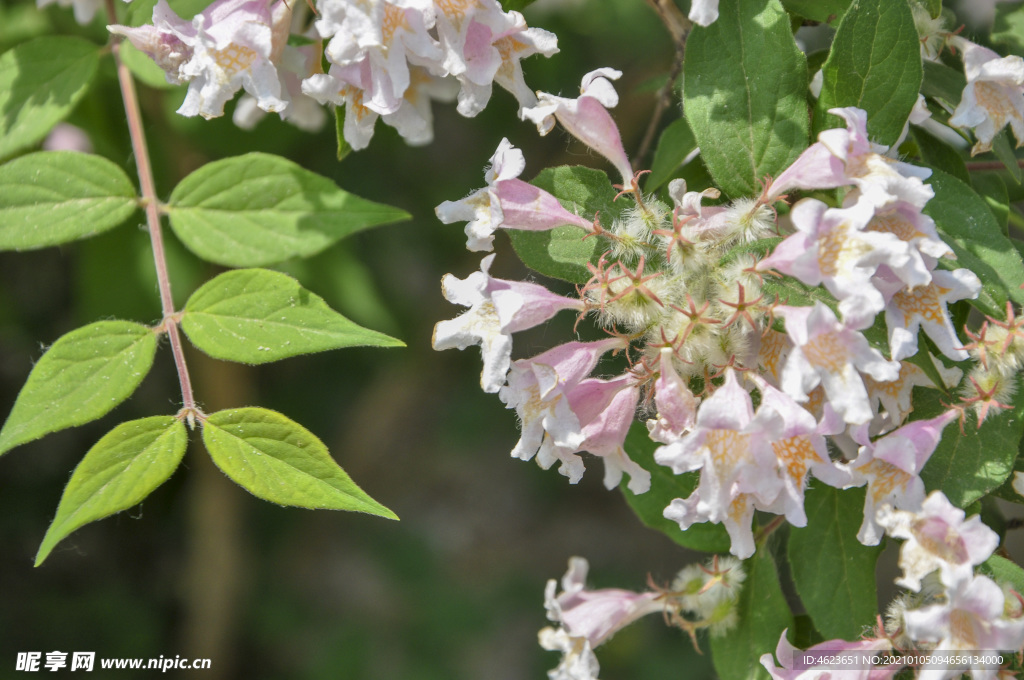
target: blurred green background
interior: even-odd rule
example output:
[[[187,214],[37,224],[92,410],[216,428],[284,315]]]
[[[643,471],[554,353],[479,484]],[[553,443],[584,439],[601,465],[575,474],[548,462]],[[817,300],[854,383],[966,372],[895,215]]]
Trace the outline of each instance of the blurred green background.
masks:
[[[191,350],[189,360],[198,399],[208,411],[255,404],[275,409],[301,422],[321,438],[357,483],[403,518],[398,523],[361,515],[276,507],[250,496],[215,469],[199,445],[192,446],[181,469],[139,507],[76,531],[36,570],[31,563],[72,468],[99,437],[121,420],[175,412],[181,401],[167,347],[135,397],[104,419],[19,448],[0,460],[0,677],[12,677],[17,651],[95,651],[99,657],[209,657],[213,668],[178,675],[211,678],[496,679],[543,678],[559,657],[538,647],[536,632],[547,624],[542,604],[546,579],[560,578],[571,555],[588,557],[594,586],[642,589],[649,575],[662,584],[694,557],[636,521],[619,493],[601,487],[602,465],[595,461],[577,487],[556,473],[508,457],[518,435],[514,414],[479,389],[479,351],[435,353],[429,346],[433,324],[462,312],[441,297],[439,281],[448,271],[463,278],[478,268],[481,255],[466,252],[461,225],[440,225],[432,208],[483,186],[483,167],[504,135],[526,153],[528,179],[545,167],[565,163],[608,166],[559,130],[544,138],[516,117],[516,100],[498,87],[486,111],[475,119],[460,118],[452,105],[436,105],[434,144],[412,149],[381,123],[369,149],[337,162],[333,129],[306,135],[268,115],[252,133],[239,130],[226,117],[208,122],[174,115],[185,90],[140,89],[160,195],[166,197],[179,179],[205,162],[253,150],[279,153],[367,198],[402,207],[415,217],[409,222],[364,232],[307,261],[285,263],[282,268],[356,322],[404,339],[407,349],[354,349],[298,358],[259,368],[219,362]],[[157,323],[160,313],[148,239],[139,213],[123,226],[95,239],[35,252],[0,254],[0,413],[5,415],[43,347],[81,324],[110,317]],[[539,2],[525,12],[529,23],[558,33],[562,53],[523,63],[530,87],[575,97],[581,75],[603,65],[623,70],[617,116],[628,150],[637,149],[673,55],[671,41],[652,10],[641,1]],[[709,659],[695,654],[686,636],[652,617],[619,634],[599,651],[603,679],[710,677]],[[101,79],[68,121],[88,130],[96,152],[131,168],[132,158],[112,64],[107,59]],[[69,10],[4,0],[0,4],[0,50],[46,32],[79,32]],[[192,256],[166,231],[177,303],[219,270]],[[528,356],[570,338],[573,318],[517,336],[514,357]],[[497,237],[495,274],[512,278],[526,276],[503,234]],[[101,18],[84,32],[105,41]],[[673,105],[662,125],[679,114]]]

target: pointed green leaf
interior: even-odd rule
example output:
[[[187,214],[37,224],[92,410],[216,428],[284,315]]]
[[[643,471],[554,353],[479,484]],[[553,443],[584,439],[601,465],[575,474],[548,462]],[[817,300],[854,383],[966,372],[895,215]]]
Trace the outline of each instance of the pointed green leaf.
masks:
[[[844,125],[843,121],[827,112],[830,108],[855,106],[867,111],[867,130],[872,140],[884,145],[893,145],[899,136],[917,99],[921,86],[923,73],[918,36],[910,7],[902,0],[855,0],[839,25],[828,59],[823,68],[823,85],[815,110],[815,131]]]
[[[663,511],[675,498],[687,498],[696,490],[699,479],[699,472],[677,475],[669,468],[656,463],[653,456],[658,445],[649,438],[646,427],[641,422],[635,422],[631,427],[625,443],[625,449],[631,459],[651,474],[651,487],[647,492],[637,495],[629,490],[625,478],[620,484],[620,488],[627,502],[645,526],[659,531],[681,546],[706,552],[728,552],[730,545],[730,539],[722,524],[696,523],[684,532],[677,522],[664,518]]]
[[[992,173],[977,173],[971,183],[972,187],[983,199],[992,213],[1003,236],[1009,236],[1008,225],[1010,208],[1007,188],[1000,175]]]
[[[241,408],[216,412],[204,421],[202,434],[203,440],[214,462],[227,476],[257,497],[280,505],[365,512],[396,520],[396,515],[363,492],[331,457],[325,445],[314,435],[299,424],[276,412],[260,408]]]
[[[1008,129],[1004,128],[993,138],[992,145],[992,149],[995,154],[1003,164],[1012,178],[1017,184],[1021,184],[1022,178],[1022,170],[1015,152],[1015,148],[1010,141]]]
[[[793,39],[788,16],[777,0],[721,0],[719,19],[708,27],[695,27],[687,40],[685,53],[684,114],[701,149],[701,155],[717,186],[730,197],[759,194],[761,181],[768,175],[776,176],[796,159],[808,144],[807,85],[806,59]]]
[[[671,179],[674,173],[697,147],[697,143],[684,117],[671,122],[661,134],[655,152],[651,167],[651,172],[647,177],[644,185],[645,191],[652,192],[657,190]]]
[[[62,36],[58,37],[41,37],[21,44],[0,56],[0,159],[9,156],[15,152],[32,146],[44,138],[54,125],[67,116],[88,89],[96,72],[100,53],[99,46],[79,38]]]
[[[739,624],[725,635],[718,637],[712,636],[710,643],[715,668],[721,680],[769,680],[769,675],[759,661],[761,655],[774,652],[784,630],[794,626],[793,617],[781,588],[775,563],[767,546],[761,545],[753,557],[742,563],[747,573],[738,605]]]
[[[0,250],[27,250],[55,245],[94,235],[119,225],[136,210],[136,191],[124,171],[110,161],[99,156],[67,151],[30,153],[0,166]]]
[[[215,358],[253,364],[267,363],[293,356],[352,346],[405,346],[401,342],[383,334],[360,327],[333,310],[319,297],[305,289],[293,278],[282,273],[263,269],[249,269],[225,272],[206,283],[191,296],[185,306],[181,320],[181,327],[195,346]]]
[[[580,284],[586,283],[591,275],[586,265],[596,261],[605,248],[598,238],[585,238],[588,233],[576,226],[563,226],[547,231],[505,230],[518,256],[527,266],[544,275]],[[602,224],[610,224],[623,208],[613,203],[616,192],[604,171],[577,166],[561,166],[543,170],[531,183],[555,196],[568,211],[590,219],[599,212]]]
[[[962,72],[937,62],[925,61],[923,71],[924,75],[921,87],[921,93],[928,97],[942,101],[952,108],[957,106],[961,99],[963,91],[966,86],[966,77]]]
[[[101,321],[82,327],[63,336],[52,345],[34,366],[0,434],[0,455],[17,446],[62,429],[83,424],[102,417],[131,395],[150,369],[156,352],[157,336],[152,329],[137,323],[125,321]]]
[[[791,528],[788,544],[788,553],[794,585],[817,630],[827,639],[857,639],[865,626],[873,624],[877,611],[875,568],[882,546],[868,547],[856,540],[863,513],[865,489],[838,490],[819,483],[806,491],[805,506],[808,522],[805,528]]]
[[[173,416],[157,416],[127,422],[117,426],[92,447],[76,468],[63,494],[54,519],[46,533],[36,557],[35,566],[41,564],[60,541],[83,525],[132,507],[140,502],[165,481],[178,466],[187,448],[188,437],[184,424]]]
[[[927,491],[941,490],[954,505],[963,508],[1001,486],[1011,476],[1024,428],[1024,392],[1019,391],[1011,403],[1012,408],[991,414],[979,428],[973,414],[964,421],[962,434],[955,422],[947,426],[938,445],[921,472]],[[915,391],[915,419],[920,412],[920,418],[932,418],[946,410],[938,393],[930,390],[925,393]]]
[[[782,0],[782,4],[789,12],[814,21],[833,24],[844,15],[851,4],[851,0]]]
[[[173,191],[167,208],[172,228],[189,249],[205,260],[232,267],[261,266],[318,253],[342,238],[371,227],[408,219],[409,215],[402,210],[363,199],[342,190],[329,179],[311,172],[284,158],[264,153],[250,153],[207,164],[183,179]]]
[[[943,261],[944,266],[952,268],[967,267],[982,280],[983,288],[978,298],[969,302],[985,313],[1002,318],[1008,297],[1019,304],[1024,302],[1024,290],[1019,289],[1024,282],[1024,262],[1009,240],[1003,233],[984,200],[970,187],[959,180],[935,169],[928,181],[936,195],[925,205],[924,212],[935,220],[939,233],[955,252],[957,259],[951,262]]]
[[[337,139],[336,157],[338,161],[341,161],[349,155],[353,150],[351,146],[344,138],[344,120],[345,114],[344,107],[334,106],[332,108],[335,125],[336,141]]]
[[[913,138],[917,143],[921,157],[925,163],[933,168],[939,168],[969,185],[970,179],[965,162],[957,151],[946,142],[936,137],[922,128],[915,126],[911,128]]]

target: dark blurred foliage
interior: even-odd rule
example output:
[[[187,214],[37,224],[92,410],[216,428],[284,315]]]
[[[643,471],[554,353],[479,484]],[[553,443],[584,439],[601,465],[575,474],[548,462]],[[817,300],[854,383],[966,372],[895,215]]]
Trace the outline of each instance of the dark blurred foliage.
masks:
[[[180,674],[203,678],[542,679],[558,658],[537,646],[536,631],[547,624],[542,604],[545,580],[561,577],[572,554],[589,558],[595,586],[642,589],[649,575],[662,584],[694,557],[636,521],[618,493],[601,487],[602,464],[594,460],[580,485],[508,456],[518,436],[514,414],[479,388],[480,353],[431,351],[432,324],[461,312],[441,298],[439,280],[447,271],[463,278],[479,267],[480,254],[466,253],[461,225],[441,225],[432,207],[483,185],[483,168],[503,135],[526,152],[528,178],[551,164],[578,163],[608,169],[604,162],[557,130],[544,139],[517,118],[514,98],[497,88],[488,109],[476,119],[460,118],[452,105],[436,105],[435,142],[413,149],[380,123],[370,148],[337,162],[332,129],[308,136],[268,116],[252,133],[236,129],[228,117],[210,121],[175,116],[183,91],[140,88],[160,195],[166,197],[180,177],[210,160],[254,150],[283,154],[363,197],[403,207],[415,217],[409,222],[364,232],[309,260],[280,266],[355,321],[404,339],[407,349],[354,349],[298,358],[259,368],[217,362],[192,351],[189,357],[198,399],[208,410],[257,404],[283,412],[318,434],[357,483],[403,518],[397,523],[363,515],[280,508],[255,499],[225,478],[195,444],[181,469],[139,507],[83,528],[64,541],[39,569],[31,563],[71,471],[92,443],[119,421],[177,411],[181,399],[167,347],[137,394],[105,419],[22,446],[0,460],[0,677],[12,676],[16,651],[95,651],[100,657],[211,657],[213,670]],[[79,325],[108,317],[155,323],[160,315],[148,238],[139,213],[112,233],[59,248],[0,256],[0,413],[6,413],[43,347]],[[581,75],[602,65],[620,68],[618,120],[628,149],[636,148],[649,119],[657,86],[669,69],[672,52],[667,34],[643,2],[591,0],[532,7],[527,21],[559,34],[561,53],[548,60],[534,56],[524,64],[530,87],[575,96]],[[709,658],[695,654],[686,636],[653,617],[625,631],[599,650],[603,679],[709,677]],[[69,120],[90,131],[95,151],[134,170],[114,70],[108,60],[100,80]],[[2,49],[41,32],[78,32],[69,11],[4,0],[0,24]],[[165,230],[177,303],[218,270],[191,255]],[[572,318],[517,337],[515,356],[527,356],[572,337]],[[526,274],[501,235],[493,274],[518,278]],[[99,17],[86,31],[98,41],[105,40]]]

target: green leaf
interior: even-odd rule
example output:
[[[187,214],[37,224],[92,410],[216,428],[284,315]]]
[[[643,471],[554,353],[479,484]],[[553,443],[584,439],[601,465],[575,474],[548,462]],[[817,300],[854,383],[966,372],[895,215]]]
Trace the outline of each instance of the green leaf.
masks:
[[[647,192],[653,192],[668,182],[672,177],[674,172],[682,165],[684,161],[697,147],[696,141],[684,117],[679,118],[666,127],[659,139],[652,162],[651,171],[645,182],[644,187]]]
[[[100,53],[98,46],[83,39],[65,36],[49,37],[35,39],[21,44],[0,56],[0,158],[8,157],[15,152],[32,146],[44,138],[57,123],[67,116],[88,89],[96,72]]]
[[[844,15],[851,4],[851,0],[782,0],[782,4],[787,11],[813,21],[833,24]]]
[[[631,459],[652,474],[651,487],[647,492],[638,495],[629,491],[625,478],[619,486],[627,502],[645,526],[659,531],[681,546],[706,552],[728,552],[730,545],[730,539],[724,527],[719,524],[695,524],[683,532],[677,522],[664,518],[663,510],[676,498],[687,498],[696,489],[699,479],[699,472],[675,475],[670,468],[655,463],[653,455],[658,445],[649,438],[646,428],[641,422],[635,422],[631,427],[625,443],[625,449]]]
[[[784,629],[793,628],[794,620],[781,588],[774,560],[766,546],[761,545],[752,558],[743,562],[747,574],[738,604],[739,624],[721,637],[711,637],[710,644],[715,668],[721,680],[768,680],[769,675],[759,661],[761,654],[774,652]]]
[[[925,206],[923,212],[933,218],[940,234],[956,254],[957,260],[947,264],[951,267],[966,267],[978,275],[984,286],[977,300],[968,301],[986,314],[1002,317],[1008,297],[1019,304],[1024,302],[1024,290],[1019,289],[1024,282],[1024,262],[1009,240],[1003,233],[984,200],[966,184],[939,170],[934,170],[928,181],[936,194]]]
[[[825,639],[857,639],[864,627],[874,623],[877,607],[875,568],[882,546],[869,547],[862,545],[856,538],[862,518],[865,495],[864,489],[841,490],[818,484],[806,490],[805,505],[808,523],[805,528],[791,528],[788,544],[788,555],[794,585],[815,627]]]
[[[1019,593],[1024,594],[1024,569],[1010,560],[997,555],[992,555],[978,567],[978,571],[988,576],[1001,585],[1008,584]]]
[[[695,27],[687,40],[685,54],[686,72],[683,95],[685,116],[701,149],[702,157],[716,184],[727,196],[734,197],[759,194],[761,181],[768,175],[776,176],[793,162],[807,145],[808,135],[806,59],[794,41],[787,15],[777,0],[721,0],[719,19],[708,27]]]
[[[184,178],[173,191],[167,208],[172,228],[185,245],[197,255],[211,262],[234,267],[263,266],[296,257],[306,257],[321,251],[342,238],[374,226],[408,219],[409,215],[402,210],[363,199],[339,189],[330,179],[311,172],[284,158],[264,153],[250,153],[207,164]]]
[[[992,150],[1008,171],[1010,175],[1017,184],[1021,184],[1022,178],[1022,170],[1012,144],[1009,139],[1009,131],[1005,128],[993,137]]]
[[[191,296],[185,306],[181,320],[181,327],[195,346],[215,358],[253,364],[267,363],[293,356],[352,346],[405,346],[401,342],[383,334],[363,328],[333,310],[318,296],[305,289],[293,278],[279,272],[260,269],[227,271],[206,283]]]
[[[983,199],[992,213],[1003,235],[1008,236],[1008,224],[1010,208],[1008,194],[1006,186],[999,174],[991,173],[977,173],[970,184]]]
[[[597,261],[606,248],[598,237],[584,238],[588,233],[576,226],[563,226],[547,231],[505,230],[518,256],[527,266],[544,275],[580,284],[586,283],[591,275],[586,265]],[[578,166],[561,166],[545,169],[531,183],[556,196],[566,209],[589,219],[599,212],[601,224],[609,225],[623,208],[613,203],[616,192],[604,171]]]
[[[915,126],[911,128],[911,133],[918,146],[922,158],[926,164],[933,168],[940,168],[965,183],[970,184],[970,178],[964,161],[958,152],[951,146],[920,127]]]
[[[872,140],[884,145],[893,145],[901,132],[917,99],[923,76],[919,41],[911,10],[904,0],[855,0],[839,25],[828,60],[823,68],[823,85],[814,113],[816,131],[844,125],[840,119],[826,112],[835,107],[859,107],[867,112],[867,130]]]
[[[173,416],[157,416],[121,423],[98,441],[89,451],[76,468],[63,494],[54,519],[46,533],[36,557],[35,566],[39,566],[59,542],[81,526],[129,508],[139,503],[166,480],[178,466],[187,448],[188,437],[184,424]]]
[[[114,163],[99,156],[68,151],[44,151],[23,156],[0,166],[0,250],[28,250],[60,244],[95,235],[119,225],[136,210],[136,192],[127,175]]]
[[[141,324],[125,321],[99,321],[75,330],[59,338],[36,363],[19,395],[9,416],[0,433],[0,455],[21,444],[59,430],[83,424],[102,417],[131,395],[150,369],[156,352],[157,336],[153,330]]]
[[[962,72],[940,63],[925,60],[923,71],[924,75],[921,87],[921,93],[928,97],[942,101],[951,107],[956,107],[961,99],[963,91],[966,86],[966,77]]]
[[[280,505],[365,512],[391,519],[398,519],[396,515],[363,492],[331,457],[325,445],[308,430],[279,413],[261,408],[241,408],[221,411],[209,415],[203,424],[202,438],[214,462],[227,476],[257,497]]]
[[[997,488],[1010,477],[1018,454],[1018,446],[1024,433],[1024,392],[1019,390],[1012,403],[1012,408],[989,416],[979,429],[973,415],[963,423],[963,435],[955,422],[946,427],[939,444],[921,472],[927,491],[941,490],[954,505],[963,508]],[[940,395],[931,390],[923,393],[915,389],[915,415],[920,413],[920,419],[933,417],[945,411]]]
[[[1018,3],[1009,4],[1001,3],[996,5],[995,17],[992,32],[990,37],[991,41],[1003,48],[1000,52],[1004,54],[1009,53],[1024,57],[1024,4]]]

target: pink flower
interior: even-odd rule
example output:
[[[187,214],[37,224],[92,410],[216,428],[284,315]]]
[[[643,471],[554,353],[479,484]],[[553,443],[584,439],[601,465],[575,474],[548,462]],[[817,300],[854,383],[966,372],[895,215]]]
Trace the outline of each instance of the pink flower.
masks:
[[[775,680],[886,680],[893,677],[898,670],[899,666],[875,667],[866,661],[872,657],[892,651],[892,644],[886,639],[872,639],[850,642],[839,639],[830,640],[814,645],[804,652],[790,644],[786,638],[788,629],[783,631],[774,655],[781,667],[775,666],[771,653],[760,656],[760,662]],[[837,664],[816,666],[803,663],[805,658],[822,657],[844,656],[864,660],[864,662],[844,664],[837,668]]]
[[[153,25],[140,27],[108,26],[110,32],[126,36],[134,46],[150,55],[166,71],[168,81],[173,83],[190,82],[189,87],[178,113],[185,116],[203,115],[206,119],[223,115],[225,103],[241,88],[256,98],[258,106],[265,111],[281,112],[289,105],[282,97],[281,85],[274,61],[283,47],[283,38],[274,36],[272,11],[265,0],[217,0],[189,22],[179,18],[164,0],[160,0],[154,9]],[[278,21],[286,21],[291,12],[276,12]]]
[[[770,187],[769,197],[777,197],[793,189],[824,189],[855,185],[873,206],[880,209],[900,200],[921,207],[934,195],[933,191],[921,181],[931,175],[930,170],[897,161],[882,155],[886,148],[876,146],[868,140],[866,128],[866,112],[854,107],[832,109],[828,112],[846,119],[847,129],[838,128],[826,130],[819,134],[818,142],[808,147],[794,163],[777,177]]]
[[[458,201],[445,201],[435,209],[438,218],[445,224],[466,220],[467,248],[473,251],[490,251],[493,246],[493,234],[499,228],[534,230],[547,230],[564,225],[574,225],[590,231],[593,225],[586,220],[565,210],[553,195],[515,178],[525,169],[525,160],[521,151],[512,146],[508,139],[502,139],[485,172],[487,186]]]
[[[868,437],[866,424],[852,430],[852,436],[860,445],[859,456],[849,465],[857,486],[867,484],[863,523],[858,534],[859,541],[866,545],[878,545],[884,531],[875,516],[878,509],[886,502],[899,509],[915,512],[920,509],[924,500],[924,484],[919,474],[938,445],[943,429],[958,416],[955,411],[948,411],[931,419],[913,421],[873,442]]]
[[[953,506],[940,490],[929,495],[918,512],[899,511],[885,505],[877,511],[877,522],[891,536],[906,540],[901,547],[899,563],[904,575],[896,580],[897,584],[915,591],[920,591],[922,578],[939,568],[943,584],[952,587],[961,579],[970,579],[973,573],[972,567],[980,564],[988,558],[999,544],[999,535],[982,523],[980,517],[976,515],[965,521],[965,512]]]
[[[792,276],[813,287],[822,283],[840,302],[840,310],[846,319],[871,320],[885,305],[883,295],[871,284],[871,277],[882,263],[897,271],[909,262],[909,246],[894,235],[865,229],[874,215],[874,208],[867,201],[860,201],[848,208],[836,209],[814,199],[804,199],[795,205],[791,214],[793,226],[799,231],[778,245],[772,254],[757,265],[759,270],[773,269]]]
[[[538,93],[538,102],[535,106],[521,110],[520,117],[535,123],[541,135],[545,135],[553,129],[556,120],[571,134],[610,161],[621,174],[625,186],[629,186],[633,177],[633,172],[627,155],[623,147],[619,130],[607,110],[618,103],[618,96],[610,81],[620,77],[622,72],[608,68],[601,68],[586,74],[581,81],[581,95],[575,99],[568,99],[545,93]]]
[[[977,141],[971,152],[972,156],[990,150],[994,136],[1009,124],[1020,146],[1024,137],[1024,59],[1015,55],[1005,57],[956,35],[950,43],[962,51],[967,82],[961,100],[949,121],[952,126],[973,128]]]
[[[470,309],[454,320],[438,322],[435,327],[432,341],[434,349],[441,350],[455,348],[464,349],[472,345],[480,345],[484,363],[481,384],[485,392],[499,392],[509,369],[512,345],[511,334],[540,324],[564,309],[584,310],[582,301],[562,297],[537,284],[491,278],[488,272],[495,256],[491,254],[483,259],[480,270],[461,280],[449,274],[441,281],[445,299]]]
[[[699,401],[679,375],[673,364],[673,349],[664,347],[660,352],[660,372],[654,386],[654,396],[658,411],[657,419],[647,420],[651,440],[665,444],[671,444],[679,440],[695,426]]]
[[[513,457],[528,460],[536,456],[544,468],[549,467],[557,460],[561,461],[559,471],[576,484],[582,476],[584,468],[581,458],[570,453],[577,451],[586,438],[578,418],[569,405],[569,392],[588,376],[605,352],[625,348],[626,342],[618,338],[610,338],[590,343],[571,342],[560,345],[532,359],[513,361],[506,385],[499,390],[499,397],[507,407],[516,409],[521,423],[522,435],[512,453]]]
[[[862,319],[859,324],[841,323],[827,306],[816,301],[814,307],[777,307],[776,312],[786,320],[786,331],[794,346],[789,354],[782,372],[781,388],[800,403],[807,400],[809,391],[821,383],[833,409],[849,424],[867,423],[873,418],[873,413],[861,372],[865,372],[878,381],[896,380],[899,373],[899,364],[885,359],[876,349],[872,348],[858,329],[867,325]]]
[[[1005,597],[1001,587],[983,575],[957,581],[947,592],[947,602],[905,612],[904,617],[908,635],[916,641],[935,642],[935,649],[944,653],[971,652],[978,654],[987,651],[1017,651],[1024,643],[1024,619],[1008,619],[1003,617]],[[973,680],[988,680],[996,677],[998,666],[966,664],[947,665],[937,656],[918,672],[918,680],[942,680],[959,677],[969,669]]]

